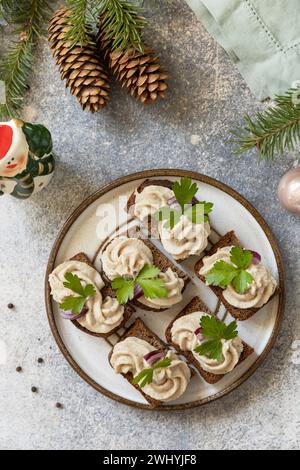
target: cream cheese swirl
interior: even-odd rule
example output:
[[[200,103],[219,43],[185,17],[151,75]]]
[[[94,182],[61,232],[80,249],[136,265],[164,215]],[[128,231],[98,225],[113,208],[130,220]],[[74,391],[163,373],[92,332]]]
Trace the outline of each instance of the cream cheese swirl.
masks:
[[[101,290],[105,285],[100,274],[92,267],[85,263],[77,261],[68,261],[59,265],[49,276],[49,281],[51,288],[51,294],[56,302],[62,303],[65,297],[75,294],[64,286],[65,278],[65,274],[69,272],[78,276],[84,286],[91,284],[95,287],[96,295],[88,299],[85,306],[88,310],[86,315],[76,320],[80,325],[92,332],[97,333],[105,334],[111,331],[122,323],[124,314],[124,307],[119,304],[116,299],[112,299],[107,297],[103,300]]]
[[[149,299],[142,297],[138,299],[140,303],[145,305],[154,309],[168,308],[181,302],[182,298],[182,291],[184,287],[184,281],[179,277],[177,273],[168,268],[167,271],[159,273],[159,278],[164,281],[164,286],[168,292],[168,296],[163,298]]]
[[[198,354],[193,350],[201,343],[195,334],[195,332],[199,327],[201,318],[208,314],[203,312],[195,312],[178,318],[174,323],[171,330],[172,341],[179,346],[181,350],[191,352],[200,365],[205,371],[218,375],[223,375],[228,373],[234,369],[239,361],[244,348],[241,340],[238,336],[232,340],[222,340],[222,359],[218,361]]]
[[[180,360],[172,351],[168,351],[166,357],[172,360],[171,365],[167,367],[158,369],[154,371],[153,382],[142,388],[143,392],[154,399],[164,402],[175,400],[181,396],[185,391],[190,380],[191,376],[190,370],[186,363]],[[150,367],[144,358],[146,354],[155,350],[155,348],[147,342],[141,339],[134,337],[129,337],[114,346],[110,362],[116,373],[120,373],[125,374],[130,373],[135,377],[144,369]]]
[[[163,207],[168,205],[168,200],[175,197],[174,193],[171,189],[161,186],[155,185],[151,185],[144,188],[140,193],[137,190],[135,193],[135,197],[134,214],[138,219],[142,221],[150,215],[151,216],[156,212]]]
[[[268,268],[261,264],[256,265],[252,264],[247,270],[252,276],[253,280],[246,292],[243,294],[238,294],[231,284],[223,290],[223,296],[228,303],[233,306],[242,309],[260,308],[265,305],[275,292],[277,285],[276,281]],[[230,259],[230,252],[233,246],[219,248],[214,255],[203,258],[203,266],[199,272],[201,276],[206,276],[213,267],[215,263],[222,260],[230,264],[233,264]]]
[[[161,241],[166,251],[172,255],[175,260],[183,260],[192,255],[199,255],[204,251],[208,244],[208,238],[210,234],[210,226],[208,222],[197,224],[193,223],[186,215],[182,215],[178,223],[172,228],[174,229],[166,228],[166,222],[164,221],[159,223],[159,230]]]
[[[117,237],[106,248],[101,257],[103,271],[110,280],[113,280],[118,277],[136,277],[144,266],[147,264],[151,265],[153,262],[153,256],[151,251],[144,242],[136,238]]]

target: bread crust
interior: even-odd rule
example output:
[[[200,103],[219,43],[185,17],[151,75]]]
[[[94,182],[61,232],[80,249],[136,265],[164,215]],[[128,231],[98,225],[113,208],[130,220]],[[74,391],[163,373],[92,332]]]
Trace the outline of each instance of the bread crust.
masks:
[[[124,327],[131,317],[135,310],[133,307],[128,304],[124,306],[124,317],[122,323],[108,333],[100,333],[92,332],[87,329],[80,324],[76,319],[71,322],[79,329],[85,333],[95,337],[107,338],[117,332],[120,328]],[[94,268],[89,258],[85,253],[81,252],[70,259],[73,261],[79,261],[85,263]],[[116,297],[115,291],[111,287],[104,279],[105,285],[101,291],[104,299],[107,296]]]
[[[194,297],[187,305],[173,320],[167,328],[165,334],[168,344],[172,345],[177,352],[185,357],[188,361],[191,364],[195,367],[207,383],[211,384],[215,384],[224,378],[227,374],[223,375],[218,375],[208,372],[203,369],[198,361],[193,356],[192,352],[186,351],[182,351],[179,346],[172,341],[172,337],[171,330],[175,321],[179,318],[197,311],[201,311],[213,316],[213,314],[203,301],[198,297]],[[254,352],[253,348],[243,341],[243,345],[244,349],[237,366],[243,362],[246,359]]]
[[[232,317],[240,321],[244,321],[250,318],[264,307],[245,309],[240,309],[229,304],[226,300],[223,295],[223,289],[219,287],[215,286],[209,286],[225,307]],[[205,256],[211,256],[216,253],[218,249],[228,246],[238,246],[242,247],[241,243],[237,237],[234,231],[230,231],[217,242]],[[197,276],[201,281],[205,283],[205,277],[200,275],[199,272],[203,266],[203,258],[197,262],[194,269]],[[269,300],[265,305],[271,301],[279,292],[279,288],[277,288],[274,293]]]

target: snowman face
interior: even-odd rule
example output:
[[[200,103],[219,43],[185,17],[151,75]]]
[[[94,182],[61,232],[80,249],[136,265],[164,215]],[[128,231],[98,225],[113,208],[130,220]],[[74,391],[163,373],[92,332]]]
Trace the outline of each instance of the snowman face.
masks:
[[[18,120],[13,120],[7,123],[0,123],[0,176],[10,178],[22,173],[26,168],[28,160],[28,155],[29,149],[25,135],[22,130],[22,126]]]

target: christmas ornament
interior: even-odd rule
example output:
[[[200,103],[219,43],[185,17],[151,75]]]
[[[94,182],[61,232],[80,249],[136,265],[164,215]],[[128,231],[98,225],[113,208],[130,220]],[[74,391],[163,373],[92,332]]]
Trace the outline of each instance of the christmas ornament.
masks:
[[[103,53],[109,67],[112,71],[118,81],[128,90],[131,95],[135,97],[143,103],[147,104],[151,104],[156,102],[158,98],[165,98],[167,87],[166,80],[168,76],[162,69],[160,62],[154,51],[147,47],[145,47],[143,52],[132,49],[125,51],[112,49],[113,41],[109,38],[104,30],[100,28],[97,38],[97,43],[100,49]]]
[[[278,190],[278,196],[281,203],[285,208],[291,212],[296,214],[300,214],[300,166],[287,172],[283,177],[280,182]]]
[[[19,199],[26,199],[38,192],[48,185],[53,175],[55,164],[54,156],[52,154],[52,140],[50,132],[43,125],[26,123],[16,119],[6,123],[0,123],[0,196],[4,194],[9,194]]]
[[[65,7],[61,7],[54,15],[50,23],[49,30],[49,39],[53,52],[53,56],[59,66],[62,80],[66,80],[66,85],[74,96],[76,96],[83,109],[93,113],[98,111],[106,106],[109,100],[110,88],[108,76],[101,61],[97,48],[92,42],[82,47],[76,45],[72,47],[72,43],[66,38],[70,29],[70,19],[71,11]]]

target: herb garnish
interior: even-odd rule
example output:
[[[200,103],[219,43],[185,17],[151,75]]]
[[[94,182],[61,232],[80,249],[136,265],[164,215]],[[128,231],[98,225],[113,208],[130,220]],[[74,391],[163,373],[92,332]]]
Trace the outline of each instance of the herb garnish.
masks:
[[[95,296],[96,292],[95,288],[92,284],[88,284],[84,287],[81,283],[80,278],[76,275],[69,272],[65,274],[66,283],[65,281],[63,286],[70,290],[79,295],[75,296],[69,296],[65,297],[63,301],[60,305],[60,308],[65,311],[70,311],[74,314],[78,314],[82,311],[85,304],[88,298]]]
[[[118,277],[112,281],[112,288],[117,291],[117,299],[120,304],[125,304],[129,301],[133,299],[135,295],[135,287],[140,286],[142,290],[145,297],[149,299],[163,298],[168,296],[168,292],[165,286],[164,280],[158,277],[161,271],[156,267],[152,265],[145,265],[135,279],[130,279],[122,277]]]
[[[138,385],[142,388],[146,385],[152,383],[153,379],[154,372],[156,369],[163,368],[170,366],[172,362],[170,358],[165,358],[153,365],[153,367],[144,369],[132,380],[132,384],[134,385]]]
[[[236,338],[238,335],[237,327],[237,323],[238,322],[234,321],[228,325],[220,321],[214,317],[209,315],[206,315],[201,318],[200,323],[201,329],[201,334],[207,341],[196,347],[194,350],[196,352],[201,356],[206,356],[211,359],[216,359],[214,360],[220,361],[222,357],[223,344],[221,340],[230,340]]]
[[[178,222],[179,222],[182,215],[186,215],[194,224],[199,224],[208,221],[208,214],[213,210],[213,203],[202,201],[190,206],[198,190],[198,187],[196,183],[192,183],[191,179],[187,177],[182,177],[179,183],[178,181],[173,184],[172,189],[175,195],[177,201],[180,207],[180,211],[167,206],[162,208],[154,214],[154,218],[158,221],[166,220],[165,227],[173,229]]]
[[[233,247],[230,252],[230,259],[234,266],[224,261],[219,261],[215,263],[213,267],[205,277],[207,285],[219,286],[225,289],[228,285],[232,284],[235,290],[240,294],[244,294],[253,280],[252,276],[246,269],[250,267],[253,259],[253,255],[251,251],[245,250],[239,247]]]

